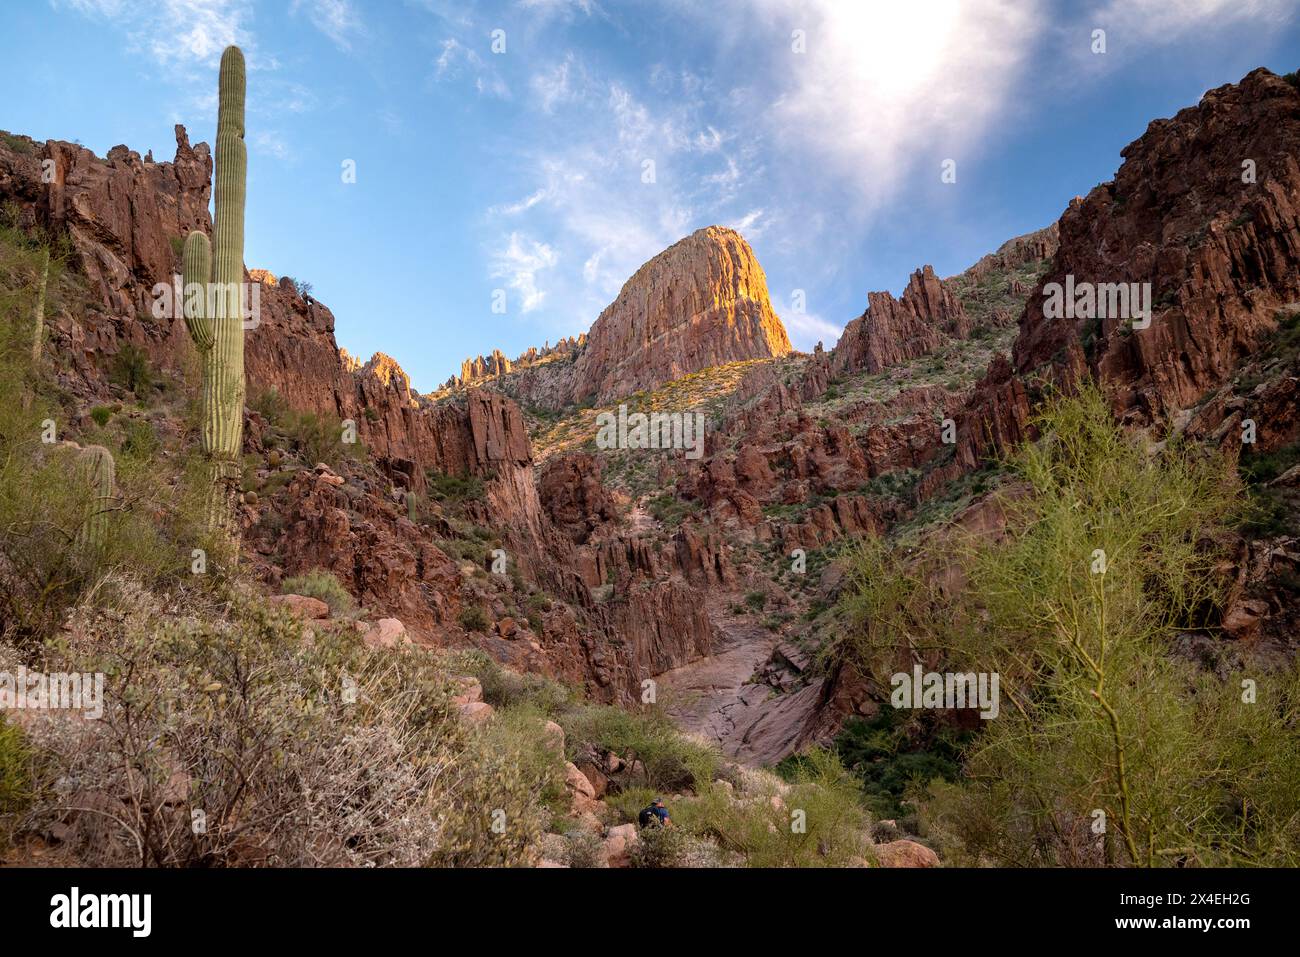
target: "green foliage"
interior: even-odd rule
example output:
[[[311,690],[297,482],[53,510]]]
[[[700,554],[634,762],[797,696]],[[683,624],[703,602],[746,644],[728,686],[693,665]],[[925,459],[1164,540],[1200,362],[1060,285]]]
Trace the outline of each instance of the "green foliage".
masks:
[[[113,409],[108,406],[99,405],[92,408],[90,414],[93,421],[101,428],[105,427],[111,419],[113,414]]]
[[[802,755],[799,762],[791,766],[792,784],[781,788],[776,778],[766,787],[752,785],[734,797],[726,788],[715,785],[696,798],[680,802],[670,810],[677,828],[695,837],[710,839],[726,852],[740,855],[748,867],[811,867],[846,866],[867,856],[870,821],[863,806],[857,781],[840,763],[835,753],[815,748]]]
[[[505,668],[487,653],[475,649],[456,652],[448,658],[449,666],[458,672],[479,679],[483,694],[483,700],[499,709],[514,708],[530,708],[549,717],[559,715],[576,700],[575,692],[564,685],[540,675],[515,672]]]
[[[886,707],[873,719],[849,718],[835,741],[835,748],[844,765],[860,779],[869,809],[877,818],[906,819],[911,813],[904,799],[909,790],[926,787],[932,780],[953,781],[959,777],[962,740],[951,731],[935,734],[929,742],[918,741],[895,709]]]
[[[565,863],[571,868],[582,868],[586,869],[600,867],[604,860],[604,844],[600,835],[581,829],[574,829],[565,834]]]
[[[436,501],[450,503],[458,503],[474,500],[481,500],[484,493],[484,483],[480,477],[471,475],[457,476],[443,473],[430,468],[426,473],[426,478],[429,496]]]
[[[154,390],[155,376],[147,355],[143,350],[130,342],[122,346],[111,362],[109,376],[111,382],[131,392],[138,397],[145,397]]]
[[[635,868],[670,868],[683,866],[687,846],[687,836],[684,831],[674,827],[649,827],[640,829],[639,833],[640,841],[633,846],[630,856],[630,865]]]
[[[486,632],[490,624],[486,613],[480,605],[467,605],[461,612],[458,618],[459,625],[468,631],[477,632]]]
[[[318,463],[336,466],[345,459],[358,459],[364,454],[364,446],[359,442],[345,442],[343,423],[337,415],[331,414],[322,415],[311,411],[291,411],[284,417],[283,426],[291,443],[305,464],[310,467]]]
[[[318,568],[305,574],[288,578],[282,582],[281,590],[283,594],[296,594],[315,598],[328,604],[332,617],[348,617],[357,613],[357,602],[332,572]]]
[[[276,428],[283,427],[290,413],[288,402],[278,391],[273,388],[260,392],[249,404],[249,408],[260,415],[267,423]]]
[[[32,144],[22,137],[5,132],[0,132],[0,140],[10,151],[25,155],[35,152]]]
[[[921,800],[921,820],[954,860],[1017,865],[1160,864],[1251,864],[1295,862],[1300,815],[1295,675],[1251,675],[1259,684],[1259,704],[1242,703],[1240,677],[1203,674],[1168,652],[1176,633],[1216,628],[1225,583],[1220,576],[1222,528],[1243,511],[1233,469],[1224,459],[1172,443],[1155,455],[1113,423],[1105,397],[1087,385],[1077,397],[1049,400],[1039,423],[1044,439],[1023,449],[1010,463],[1023,491],[1002,500],[1008,526],[1005,538],[955,537],[919,554],[866,553],[842,608],[857,628],[840,646],[843,657],[883,683],[890,671],[925,654],[928,669],[999,674],[1002,707],[966,750],[962,779],[952,784],[933,779]],[[937,572],[956,568],[965,587],[945,594],[934,591]],[[1109,827],[1101,847],[1090,830],[1095,809],[1104,811]]]
[[[157,434],[148,420],[130,419],[124,424],[124,437],[120,446],[121,452],[126,456],[144,462],[151,461],[161,448],[161,443]]]
[[[657,708],[648,708],[635,712],[612,706],[586,705],[558,718],[566,733],[567,747],[571,756],[575,756],[584,744],[592,744],[613,751],[627,759],[630,754],[645,765],[648,786],[667,792],[707,785],[715,776],[721,762],[719,753],[709,746],[681,734],[665,713]]]
[[[746,606],[753,611],[760,611],[766,606],[768,598],[767,593],[762,591],[751,591],[745,595],[744,601]]]

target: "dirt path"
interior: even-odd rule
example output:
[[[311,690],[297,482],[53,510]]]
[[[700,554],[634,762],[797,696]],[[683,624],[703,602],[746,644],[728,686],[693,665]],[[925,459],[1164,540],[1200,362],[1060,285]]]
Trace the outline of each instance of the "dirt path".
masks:
[[[752,618],[732,615],[721,598],[710,600],[708,614],[723,635],[714,655],[656,676],[666,711],[682,729],[718,743],[727,755],[748,764],[772,764],[794,750],[804,724],[816,702],[820,681],[791,694],[780,694],[754,674],[765,664],[782,638]]]

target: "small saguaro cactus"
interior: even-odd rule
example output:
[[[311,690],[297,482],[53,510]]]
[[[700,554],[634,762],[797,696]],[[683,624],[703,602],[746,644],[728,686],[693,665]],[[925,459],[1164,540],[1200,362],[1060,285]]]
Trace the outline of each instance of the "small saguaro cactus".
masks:
[[[238,490],[245,392],[243,322],[244,226],[247,155],[245,141],[245,62],[239,47],[229,46],[221,58],[219,85],[219,111],[215,165],[213,246],[203,232],[193,231],[185,242],[183,254],[184,319],[202,362],[201,435],[202,449],[209,462],[211,483],[208,510],[209,526],[228,529],[232,521],[232,501]]]
[[[32,349],[32,359],[34,363],[39,362],[41,358],[44,334],[44,320],[46,296],[50,265],[50,255],[48,250],[44,252],[41,278],[39,284],[35,312],[35,325]]]
[[[95,551],[102,549],[106,539],[109,512],[114,494],[115,478],[115,464],[111,451],[101,446],[93,445],[82,448],[77,455],[77,469],[90,491],[79,539],[87,544]]]

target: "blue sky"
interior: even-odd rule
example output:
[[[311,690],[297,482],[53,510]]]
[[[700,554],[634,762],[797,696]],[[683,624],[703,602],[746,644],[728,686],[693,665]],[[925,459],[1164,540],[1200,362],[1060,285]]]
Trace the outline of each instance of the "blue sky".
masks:
[[[1295,0],[880,0],[26,0],[0,5],[0,32],[11,38],[0,66],[0,127],[38,137],[78,140],[101,155],[118,142],[167,160],[174,154],[173,123],[185,123],[194,141],[214,139],[217,61],[226,43],[240,42],[249,59],[247,265],[304,279],[336,314],[339,345],[364,358],[379,350],[395,356],[424,392],[458,371],[461,359],[498,348],[508,355],[587,329],[638,265],[692,230],[714,223],[735,226],[750,240],[768,276],[773,300],[798,348],[832,342],[874,289],[900,291],[912,269],[930,262],[942,276],[959,271],[1008,238],[1055,220],[1070,198],[1113,176],[1121,149],[1156,119],[1261,65],[1283,73],[1300,67],[1300,4]],[[497,288],[506,292],[506,314],[490,309]],[[956,162],[956,183],[942,183],[943,162]],[[807,312],[791,311],[795,289],[806,293]],[[343,183],[344,161],[356,161],[357,182]],[[1092,52],[1096,29],[1105,30],[1105,53]]]

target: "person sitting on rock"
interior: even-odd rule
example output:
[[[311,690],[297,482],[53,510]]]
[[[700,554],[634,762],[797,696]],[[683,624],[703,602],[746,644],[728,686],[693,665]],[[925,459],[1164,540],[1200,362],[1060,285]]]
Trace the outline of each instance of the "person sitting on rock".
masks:
[[[641,811],[638,817],[639,827],[643,829],[649,827],[667,827],[672,826],[672,822],[663,800],[664,799],[656,797],[651,804]]]

